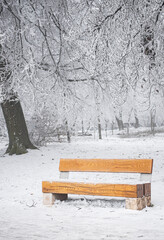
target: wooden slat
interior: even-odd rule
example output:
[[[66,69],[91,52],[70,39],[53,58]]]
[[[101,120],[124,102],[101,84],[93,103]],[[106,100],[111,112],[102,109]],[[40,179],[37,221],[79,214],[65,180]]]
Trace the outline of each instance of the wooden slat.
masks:
[[[77,171],[81,172],[85,171],[92,172],[120,172],[139,173],[152,173],[153,159],[60,159],[60,163],[59,170],[62,171]]]
[[[144,196],[143,195],[143,185],[141,184],[137,185],[117,184],[88,184],[84,183],[68,182],[51,182],[45,181],[43,182],[42,183],[42,189],[43,193],[51,193],[70,194],[90,195],[103,196],[123,197],[135,198]]]

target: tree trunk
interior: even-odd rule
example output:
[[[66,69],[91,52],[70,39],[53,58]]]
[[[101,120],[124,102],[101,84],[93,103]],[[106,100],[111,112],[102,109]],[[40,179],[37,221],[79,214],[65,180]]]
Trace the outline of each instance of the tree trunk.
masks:
[[[135,128],[138,128],[139,126],[139,121],[138,117],[135,116]]]
[[[59,143],[61,141],[60,136],[59,129],[57,127],[57,137]]]
[[[16,154],[16,155],[20,154],[27,153],[27,149],[36,149],[36,148],[31,142],[28,135],[28,132],[24,116],[20,102],[15,96],[13,96],[8,100],[6,100],[1,103],[2,110],[3,112],[7,127],[9,139],[9,144],[6,153],[9,153],[9,155]]]
[[[114,123],[113,120],[111,125],[112,129],[112,134],[113,136],[114,127]]]
[[[70,132],[68,126],[68,122],[66,120],[65,125],[66,123],[66,130],[67,140],[69,144],[71,141]]]
[[[155,118],[155,111],[151,111],[150,117],[151,119],[151,131],[154,136],[155,133],[155,125],[156,127]]]
[[[124,122],[116,117],[116,120],[118,125],[119,131],[124,129],[123,123]]]
[[[102,139],[101,129],[101,125],[99,117],[98,120],[98,129],[99,139]]]
[[[82,135],[84,135],[84,128],[83,119],[81,123],[82,125]]]

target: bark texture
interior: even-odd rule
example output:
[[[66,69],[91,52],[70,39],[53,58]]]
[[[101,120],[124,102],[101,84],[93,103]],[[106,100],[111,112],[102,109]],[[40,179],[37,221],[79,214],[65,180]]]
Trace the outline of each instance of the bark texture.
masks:
[[[36,149],[36,148],[31,142],[28,135],[28,132],[24,116],[20,102],[15,96],[13,96],[8,100],[6,100],[2,103],[1,104],[3,112],[7,127],[9,139],[9,143],[6,153],[9,153],[9,155],[16,154],[22,154],[27,152],[27,149]]]

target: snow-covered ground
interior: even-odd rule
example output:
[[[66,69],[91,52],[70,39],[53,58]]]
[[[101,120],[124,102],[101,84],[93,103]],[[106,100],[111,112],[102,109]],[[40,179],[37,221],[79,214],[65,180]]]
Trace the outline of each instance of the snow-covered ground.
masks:
[[[19,239],[23,240],[54,239],[60,240],[101,239],[119,240],[120,239],[147,239],[152,240],[156,239],[160,240],[164,240],[164,134],[159,134],[154,137],[129,138],[119,138],[114,136],[104,140],[93,140],[93,137],[77,138],[73,139],[71,143],[56,143],[43,147],[38,150],[31,150],[28,154],[17,156],[13,156],[3,155],[7,142],[1,138],[0,152],[0,240],[10,240]],[[71,195],[68,201],[62,202],[57,201],[52,207],[42,205],[42,191],[41,186],[42,180],[59,180],[59,175],[58,168],[60,158],[153,158],[154,162],[152,184],[152,202],[154,206],[150,208],[146,208],[141,211],[127,210],[124,207],[124,199],[119,199],[104,197],[80,196],[75,196]],[[114,180],[103,174],[91,174],[87,173],[82,176],[87,181],[93,181],[110,182]],[[80,176],[73,173],[70,177],[74,180]]]

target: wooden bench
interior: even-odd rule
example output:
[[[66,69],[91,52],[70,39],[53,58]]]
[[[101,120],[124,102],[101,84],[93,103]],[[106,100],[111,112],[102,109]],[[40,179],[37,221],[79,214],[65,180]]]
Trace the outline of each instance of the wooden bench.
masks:
[[[59,200],[66,200],[69,194],[91,195],[100,196],[122,197],[126,197],[126,208],[131,209],[140,210],[147,206],[151,206],[151,178],[153,163],[153,159],[61,159],[60,162],[59,170],[61,173],[61,178],[68,180],[69,172],[99,172],[122,173],[140,173],[140,179],[143,183],[135,184],[118,184],[96,183],[98,184],[90,183],[86,183],[54,181],[42,181],[43,200],[44,205],[52,205],[56,199]]]

